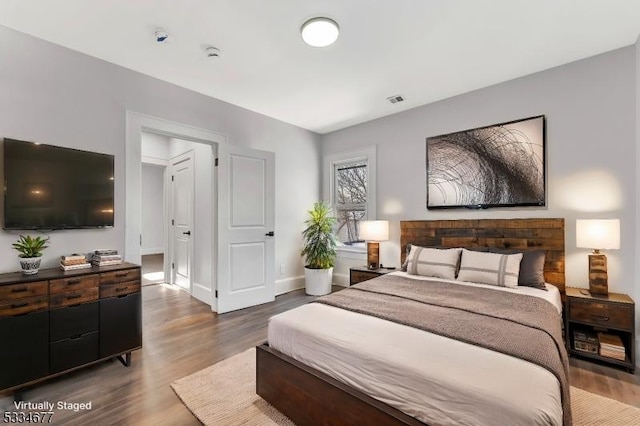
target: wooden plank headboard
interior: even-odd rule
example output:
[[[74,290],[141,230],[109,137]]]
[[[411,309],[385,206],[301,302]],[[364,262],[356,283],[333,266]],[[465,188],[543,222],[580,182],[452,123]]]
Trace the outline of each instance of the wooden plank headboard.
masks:
[[[401,263],[405,261],[407,244],[413,244],[425,247],[492,247],[523,250],[546,249],[546,258],[544,270],[545,281],[558,287],[561,293],[565,293],[565,260],[564,237],[564,219],[560,218],[547,219],[539,218],[532,219],[488,219],[466,220],[435,220],[401,221]]]

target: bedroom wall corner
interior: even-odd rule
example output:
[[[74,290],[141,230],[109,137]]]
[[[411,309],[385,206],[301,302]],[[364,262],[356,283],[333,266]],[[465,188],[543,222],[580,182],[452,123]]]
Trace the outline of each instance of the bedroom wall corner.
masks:
[[[636,163],[635,170],[635,183],[636,195],[635,193],[636,224],[640,223],[640,35],[635,44],[635,159]],[[636,366],[640,369],[640,279],[640,262],[635,262],[635,280],[634,278],[635,290],[634,299],[636,303],[636,352]],[[640,226],[636,225],[635,234],[635,244],[636,254],[640,254]]]

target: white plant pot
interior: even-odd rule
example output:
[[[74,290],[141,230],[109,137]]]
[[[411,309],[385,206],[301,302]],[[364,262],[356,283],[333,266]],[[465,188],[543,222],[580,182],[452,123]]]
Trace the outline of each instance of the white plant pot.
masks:
[[[37,274],[40,266],[41,261],[41,257],[35,257],[33,258],[19,258],[20,263],[22,270],[22,274],[27,275],[32,275]]]
[[[331,292],[333,268],[325,269],[312,269],[305,267],[305,290],[307,295],[314,295],[316,296],[329,294]]]

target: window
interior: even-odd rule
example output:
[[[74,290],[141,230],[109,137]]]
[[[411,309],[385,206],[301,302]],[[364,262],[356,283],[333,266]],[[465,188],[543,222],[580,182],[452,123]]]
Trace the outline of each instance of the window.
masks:
[[[335,190],[333,203],[338,224],[337,229],[337,234],[339,242],[347,245],[351,245],[361,242],[359,238],[359,225],[361,220],[365,220],[367,216],[366,202],[367,200],[367,191],[368,169],[366,160],[359,160],[354,162],[337,164],[334,167]]]
[[[359,237],[360,221],[376,217],[375,206],[375,178],[376,148],[374,146],[362,150],[332,154],[325,158],[324,198],[330,201],[338,222],[336,232],[342,250],[353,250],[362,251],[366,250],[364,242]]]

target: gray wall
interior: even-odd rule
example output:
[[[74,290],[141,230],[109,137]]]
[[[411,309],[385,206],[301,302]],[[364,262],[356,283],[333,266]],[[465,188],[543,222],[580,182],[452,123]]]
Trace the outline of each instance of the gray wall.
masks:
[[[621,250],[608,250],[610,290],[635,295],[640,302],[635,268],[636,256],[636,126],[636,48],[631,46],[621,49],[431,104],[325,135],[323,139],[323,155],[375,144],[378,150],[377,199],[378,219],[390,219],[390,241],[381,243],[381,262],[386,265],[398,265],[400,257],[399,240],[399,220],[415,219],[502,218],[529,217],[560,217],[566,220],[566,270],[567,286],[587,287],[587,250],[575,248],[575,219],[580,218],[619,218],[621,222]],[[547,208],[490,209],[483,211],[456,210],[436,211],[426,209],[425,137],[532,116],[545,113],[547,121]]]
[[[107,153],[115,155],[115,225],[113,229],[54,232],[51,236],[51,247],[44,253],[43,267],[54,267],[60,255],[75,252],[87,252],[98,247],[112,247],[124,251],[124,186],[125,114],[128,110],[226,134],[230,143],[273,152],[276,157],[276,265],[285,264],[285,274],[275,275],[280,280],[294,279],[304,274],[299,254],[301,230],[306,211],[320,196],[319,135],[235,106],[35,38],[0,26],[0,137],[8,137]],[[0,232],[0,272],[19,270],[16,253],[9,248],[18,233]]]

